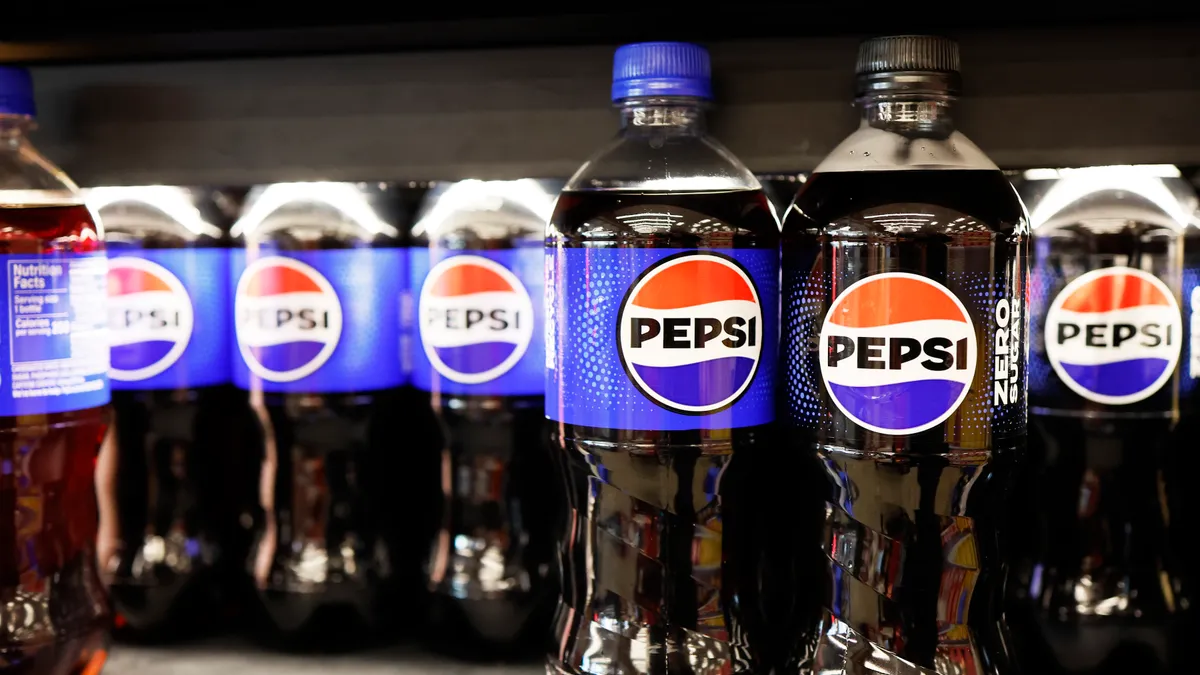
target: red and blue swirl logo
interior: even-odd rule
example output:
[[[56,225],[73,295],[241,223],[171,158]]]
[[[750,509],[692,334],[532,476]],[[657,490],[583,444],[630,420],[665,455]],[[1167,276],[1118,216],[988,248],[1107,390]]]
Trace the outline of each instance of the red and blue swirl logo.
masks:
[[[732,406],[752,384],[762,356],[763,330],[762,309],[757,289],[746,269],[730,257],[710,252],[689,252],[666,257],[645,270],[624,297],[617,320],[618,351],[627,376],[641,393],[661,407],[680,414],[701,415],[714,413]]]
[[[316,372],[333,354],[341,337],[343,316],[341,303],[330,282],[314,268],[297,260],[280,256],[268,256],[252,262],[241,275],[235,294],[236,333],[239,349],[248,368],[259,377],[274,382],[293,382]]]
[[[1143,400],[1154,394],[1172,377],[1179,359],[1183,340],[1182,312],[1174,294],[1166,284],[1149,272],[1127,267],[1111,267],[1085,273],[1068,284],[1057,295],[1047,311],[1044,338],[1047,358],[1060,379],[1073,391],[1088,400],[1109,405],[1124,405]]]
[[[452,381],[467,384],[477,384],[491,381],[509,371],[527,351],[533,336],[535,319],[531,298],[521,282],[510,270],[490,259],[474,255],[457,255],[441,261],[431,269],[421,289],[417,309],[421,344],[430,364],[438,373]]]
[[[871,431],[891,435],[912,434],[935,427],[951,417],[967,397],[976,369],[977,339],[971,318],[960,300],[944,286],[926,277],[905,273],[887,273],[870,276],[850,285],[834,300],[824,320],[820,338],[820,369],[827,392],[838,409],[855,423]]]
[[[163,266],[145,259],[127,256],[110,258],[107,280],[109,303],[110,355],[110,378],[120,381],[140,381],[162,373],[178,361],[186,349],[191,338],[194,324],[193,306],[186,289],[179,279]]]

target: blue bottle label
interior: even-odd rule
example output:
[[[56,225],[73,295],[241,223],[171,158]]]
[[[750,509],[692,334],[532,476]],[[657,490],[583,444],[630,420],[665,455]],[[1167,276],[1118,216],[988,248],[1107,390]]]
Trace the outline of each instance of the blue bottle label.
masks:
[[[547,251],[546,338],[546,414],[550,419],[573,425],[632,430],[684,430],[734,428],[767,424],[775,418],[773,397],[778,334],[779,253],[776,249],[719,249],[552,248]]]
[[[6,269],[7,321],[0,338],[0,348],[9,361],[0,376],[0,416],[59,413],[102,406],[110,400],[108,375],[109,360],[106,289],[107,262],[104,252],[84,253],[8,254],[2,256]]]
[[[543,395],[545,386],[543,332],[544,252],[542,247],[472,251],[411,248],[412,292],[416,300],[415,323],[416,343],[412,356],[412,382],[418,389],[456,395],[487,395],[504,396]]]
[[[380,390],[404,385],[401,355],[401,300],[408,275],[406,250],[397,248],[353,249],[309,251],[277,251],[261,247],[254,255],[238,249],[232,252],[235,330],[239,357],[234,359],[234,383],[243,389],[258,388],[268,392],[325,393]]]
[[[1196,390],[1198,380],[1200,380],[1200,268],[1186,268],[1183,272],[1183,291],[1182,295],[1184,320],[1184,329],[1189,338],[1184,346],[1185,355],[1181,383],[1181,394],[1190,395]]]
[[[109,375],[113,390],[176,389],[219,385],[229,382],[228,250],[220,248],[195,248],[191,249],[158,249],[110,250],[108,280],[111,359]]]
[[[1189,367],[1184,351],[1186,307],[1191,303],[1184,288],[1184,308],[1180,307],[1172,287],[1159,278],[1141,269],[1118,266],[1099,268],[1070,279],[1040,266],[1031,274],[1031,298],[1035,335],[1031,357],[1031,390],[1045,396],[1060,396],[1070,392],[1095,403],[1114,407],[1146,402],[1146,406],[1175,406],[1170,386],[1178,365],[1185,378]]]

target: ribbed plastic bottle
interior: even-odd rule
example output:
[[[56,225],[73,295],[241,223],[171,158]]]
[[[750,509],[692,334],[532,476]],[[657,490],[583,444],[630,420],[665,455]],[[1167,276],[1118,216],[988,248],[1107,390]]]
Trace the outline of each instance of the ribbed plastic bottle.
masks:
[[[99,448],[109,422],[109,407],[106,263],[101,231],[73,182],[34,148],[27,135],[35,126],[35,106],[32,79],[24,69],[0,65],[0,262],[3,266],[0,355],[0,514],[0,648],[0,671],[36,675],[56,675],[87,666],[98,670],[103,661],[108,608],[96,565],[97,512],[94,473]]]
[[[394,197],[388,184],[319,183],[277,183],[252,189],[232,233],[238,246],[231,259],[232,307],[236,339],[233,384],[249,392],[250,404],[264,430],[259,477],[262,520],[258,525],[250,566],[267,640],[290,648],[338,650],[379,639],[390,629],[390,613],[405,609],[395,596],[395,569],[410,559],[419,560],[424,537],[414,538],[402,552],[392,536],[406,522],[421,528],[428,519],[410,503],[409,452],[421,448],[417,417],[405,395],[401,310],[408,283],[407,257]]]
[[[1195,488],[1189,482],[1200,467],[1195,460],[1196,388],[1191,311],[1200,272],[1192,245],[1196,196],[1177,168],[1166,164],[1027,171],[1021,186],[1033,226],[1033,267],[1030,284],[1030,463],[1012,508],[1016,542],[1009,611],[1020,666],[1048,674],[1171,673],[1191,670],[1190,640],[1197,634],[1194,537]]]
[[[926,35],[869,39],[860,46],[855,81],[861,125],[823,160],[800,190],[783,223],[783,324],[781,421],[788,435],[779,455],[802,454],[821,487],[816,522],[806,516],[810,504],[797,509],[796,521],[808,529],[790,535],[807,542],[815,560],[798,567],[817,570],[809,584],[795,586],[810,616],[791,647],[787,673],[976,674],[1002,672],[1008,659],[1000,601],[1005,564],[1002,520],[1015,466],[1019,463],[1026,438],[1027,273],[1028,221],[1023,205],[1004,175],[953,123],[960,86],[958,46],[952,41]]]
[[[546,235],[546,412],[570,507],[562,547],[563,588],[548,668],[555,674],[759,672],[752,609],[758,585],[744,582],[742,564],[757,555],[755,543],[738,524],[739,497],[755,490],[742,467],[769,450],[777,346],[778,226],[757,179],[706,130],[706,109],[712,99],[709,58],[703,47],[679,43],[645,43],[623,46],[615,54],[612,100],[620,112],[621,131],[572,176],[559,199]]]
[[[555,600],[556,514],[562,510],[554,465],[544,445],[544,230],[563,181],[525,179],[506,181],[469,180],[433,185],[412,229],[410,255],[417,341],[413,353],[413,384],[437,417],[445,440],[439,449],[440,500],[438,529],[426,562],[426,585],[433,600],[426,635],[430,644],[455,656],[488,659],[526,656],[543,650]]]
[[[98,548],[102,571],[116,610],[117,636],[140,640],[169,640],[215,629],[229,621],[233,594],[243,573],[257,481],[246,475],[257,436],[257,421],[247,413],[247,394],[234,388],[230,380],[231,342],[227,230],[236,216],[236,200],[220,190],[157,185],[100,187],[86,191],[86,204],[103,220],[109,260],[108,287],[109,298],[110,372],[115,418],[106,442],[113,454],[98,476],[101,524]]]

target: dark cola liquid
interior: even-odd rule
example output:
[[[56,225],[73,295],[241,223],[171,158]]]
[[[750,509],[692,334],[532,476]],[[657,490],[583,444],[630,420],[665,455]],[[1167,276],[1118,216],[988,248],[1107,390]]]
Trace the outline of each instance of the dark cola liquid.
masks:
[[[405,542],[400,535],[426,528],[428,504],[414,504],[408,452],[419,445],[423,427],[415,423],[413,396],[401,386],[389,389],[348,393],[287,393],[251,392],[250,401],[266,433],[260,487],[265,514],[249,561],[264,619],[259,636],[274,645],[297,650],[343,650],[376,641],[403,619],[394,614],[405,609],[397,596],[413,588],[419,568],[421,538]],[[399,241],[380,237],[373,241],[329,234],[305,240],[278,229],[255,239],[261,255],[293,251],[349,248],[356,246],[395,247]]]
[[[1018,362],[1017,378],[1003,384],[1018,391],[996,406],[993,363],[998,301],[1022,305],[1027,225],[1020,202],[999,170],[904,170],[814,174],[800,191],[783,224],[783,326],[781,418],[789,446],[776,454],[802,456],[799,483],[819,483],[817,511],[797,492],[791,536],[806,544],[794,567],[811,575],[788,590],[797,594],[795,622],[801,624],[788,646],[788,672],[919,672],[894,657],[940,673],[991,673],[1007,662],[999,601],[1004,569],[1001,506],[1025,438],[1023,363]],[[856,281],[885,272],[904,272],[932,279],[955,294],[972,320],[978,345],[977,366],[965,398],[943,423],[910,435],[881,434],[854,423],[831,401],[817,361],[831,354],[818,339],[831,303]],[[896,405],[883,398],[874,405]]]
[[[765,463],[777,457],[770,425],[717,430],[657,431],[584,427],[547,422],[569,503],[562,545],[563,592],[555,623],[551,661],[560,673],[578,673],[582,661],[590,673],[691,673],[721,667],[737,673],[765,672],[772,657],[762,583],[778,546],[788,546],[765,520],[773,514],[766,504],[783,484]],[[548,245],[575,248],[776,248],[779,232],[762,191],[700,193],[564,192],[550,223]],[[638,657],[639,643],[650,645],[644,657]],[[562,353],[558,359],[579,357]]]
[[[256,418],[248,411],[248,394],[228,384],[204,387],[148,390],[115,389],[111,398],[116,420],[111,440],[116,457],[105,465],[100,480],[102,501],[109,501],[115,514],[115,532],[102,531],[99,550],[115,611],[115,634],[121,639],[157,641],[217,630],[234,620],[239,606],[248,596],[245,565],[257,501],[260,431]],[[108,229],[110,255],[141,249],[216,248],[224,243],[209,237],[184,237],[168,228],[130,241],[132,235],[113,236],[122,229],[117,225]],[[146,548],[168,548],[152,562]]]
[[[105,407],[54,414],[0,418],[0,499],[0,511],[10,515],[0,518],[0,643],[0,670],[25,675],[46,675],[72,672],[103,663],[108,606],[96,568],[97,509],[94,474],[97,452],[108,425],[109,413]],[[0,208],[0,253],[13,254],[98,251],[102,248],[89,211],[82,206]]]
[[[427,474],[425,457],[415,460],[432,480],[413,485],[424,496],[422,511],[437,512],[435,533],[425,565],[425,583],[431,594],[426,641],[434,648],[461,658],[481,659],[516,658],[542,651],[555,605],[555,530],[563,507],[553,462],[544,445],[544,397],[433,394],[417,391],[423,414],[438,430],[427,456],[437,464]],[[542,245],[543,225],[530,221],[538,228],[509,239],[487,239],[467,229],[451,231],[430,242],[426,237],[415,238],[412,245],[464,252]],[[422,289],[413,288],[414,299]]]
[[[133,640],[170,639],[193,633],[219,630],[236,615],[238,603],[245,598],[245,569],[257,488],[250,465],[254,460],[255,437],[260,434],[255,419],[247,414],[246,395],[227,384],[186,390],[113,391],[113,409],[118,421],[114,438],[118,453],[112,479],[116,495],[119,550],[109,589],[116,612],[116,636]],[[174,552],[158,566],[143,564],[137,556],[145,539],[152,536],[171,541],[180,536],[194,550]]]
[[[1047,673],[1169,673],[1190,671],[1186,642],[1197,634],[1192,605],[1195,601],[1192,534],[1186,531],[1196,523],[1187,492],[1197,467],[1190,448],[1195,445],[1194,397],[1180,386],[1189,364],[1181,357],[1176,376],[1144,400],[1120,406],[1090,402],[1067,388],[1051,368],[1043,348],[1046,310],[1067,282],[1090,270],[1122,265],[1150,272],[1175,290],[1183,281],[1179,264],[1183,239],[1176,230],[1130,221],[1107,221],[1101,228],[1072,225],[1036,233],[1031,283],[1030,459],[1018,488],[1027,498],[1014,501],[1014,566],[1009,585],[1011,626],[1021,667]]]

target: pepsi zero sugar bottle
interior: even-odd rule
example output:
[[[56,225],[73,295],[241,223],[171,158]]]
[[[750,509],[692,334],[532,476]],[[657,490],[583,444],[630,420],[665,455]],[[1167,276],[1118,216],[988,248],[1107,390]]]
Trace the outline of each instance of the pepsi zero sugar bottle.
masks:
[[[248,450],[245,440],[254,433],[254,418],[246,413],[246,395],[230,385],[230,328],[228,251],[224,231],[232,214],[220,209],[230,197],[214,191],[164,186],[94,188],[86,193],[87,206],[103,220],[108,256],[110,371],[115,419],[106,442],[106,458],[97,479],[101,521],[97,555],[116,610],[117,636],[141,639],[171,638],[220,625],[220,589],[232,586],[245,562],[247,529],[242,525],[258,483],[236,469]]]
[[[1030,208],[1035,246],[1031,278],[1030,445],[1031,464],[1021,490],[1028,498],[1014,507],[1022,539],[1010,584],[1012,625],[1021,667],[1047,673],[1170,673],[1191,671],[1189,642],[1198,634],[1194,618],[1194,518],[1189,518],[1187,491],[1194,491],[1196,437],[1177,435],[1176,424],[1185,428],[1194,385],[1187,354],[1189,333],[1183,308],[1196,284],[1195,260],[1186,259],[1185,234],[1194,213],[1195,197],[1174,166],[1121,166],[1029,173],[1020,190]]]
[[[570,506],[562,547],[563,588],[548,668],[558,674],[750,672],[755,667],[754,638],[740,614],[750,609],[754,584],[741,585],[730,537],[741,536],[729,517],[742,490],[751,486],[737,475],[764,447],[773,418],[773,384],[777,339],[778,229],[758,180],[705,130],[705,109],[711,97],[708,52],[697,46],[679,43],[645,43],[620,47],[615,58],[612,98],[621,111],[622,127],[616,138],[575,173],[561,194],[546,235],[547,360],[546,411]]]
[[[791,451],[812,457],[807,470],[824,478],[824,526],[805,534],[823,572],[806,588],[809,623],[794,645],[788,672],[992,673],[1004,669],[1006,654],[998,596],[1002,588],[1001,506],[1026,435],[1026,329],[1025,294],[1028,224],[1022,203],[996,166],[954,126],[952,115],[959,88],[957,44],[937,37],[905,36],[868,40],[860,46],[856,80],[861,126],[816,167],[783,222],[783,385],[781,414]]]
[[[268,628],[266,637],[290,647],[341,648],[374,637],[383,626],[384,610],[395,605],[390,594],[394,554],[385,535],[396,530],[389,519],[415,517],[404,509],[404,473],[397,465],[406,450],[401,357],[401,304],[407,281],[407,259],[388,189],[343,183],[292,183],[253,189],[232,232],[245,249],[233,251],[231,263],[236,345],[234,384],[250,392],[250,401],[265,430],[260,488],[263,519],[252,553],[251,570]]]
[[[104,657],[107,604],[96,566],[96,502],[93,470],[109,418],[106,263],[101,233],[73,183],[34,148],[25,135],[34,127],[34,98],[30,75],[22,69],[0,65],[0,262],[3,266],[0,365],[0,512],[0,670],[25,675],[56,675],[87,667],[98,673]]]
[[[429,643],[458,656],[487,658],[535,653],[543,648],[554,605],[555,514],[561,511],[554,466],[543,441],[545,367],[543,322],[544,274],[544,231],[563,181],[466,181],[436,185],[430,190],[412,231],[410,257],[418,344],[413,351],[412,385],[428,397],[446,438],[439,452],[442,493],[439,526],[426,563],[427,585],[432,597]]]

